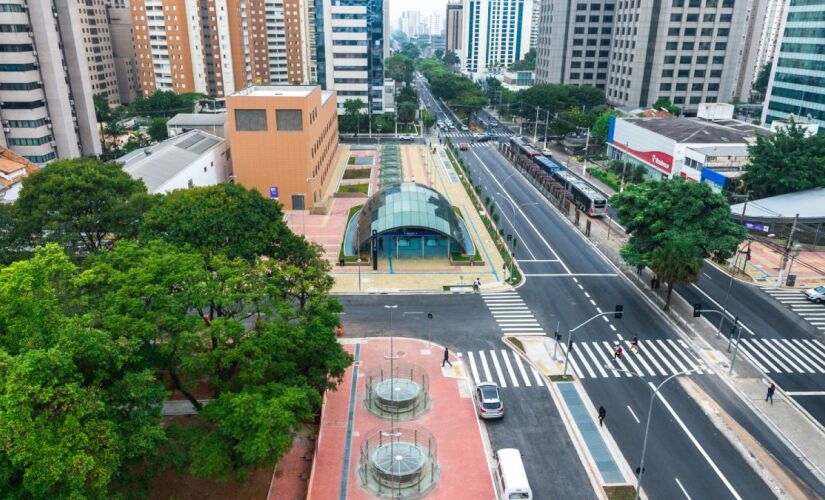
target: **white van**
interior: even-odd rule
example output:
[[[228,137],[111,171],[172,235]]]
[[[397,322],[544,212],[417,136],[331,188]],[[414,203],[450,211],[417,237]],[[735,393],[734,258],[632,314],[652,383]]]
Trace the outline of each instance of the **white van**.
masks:
[[[505,500],[532,500],[532,493],[523,464],[520,451],[514,448],[501,449],[496,452],[497,472],[501,494],[501,498]]]

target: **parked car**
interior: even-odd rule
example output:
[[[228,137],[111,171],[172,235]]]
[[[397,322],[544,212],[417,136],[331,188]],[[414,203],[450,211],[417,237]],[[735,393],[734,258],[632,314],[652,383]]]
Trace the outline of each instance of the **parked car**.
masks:
[[[499,386],[493,382],[483,381],[476,386],[475,397],[475,403],[479,417],[483,419],[502,418],[504,415],[504,407],[500,395]]]
[[[809,289],[804,292],[805,296],[807,299],[817,303],[825,303],[825,286],[820,286],[815,288]]]
[[[541,151],[542,154],[547,157],[552,157],[552,151],[546,148],[543,148]]]
[[[409,135],[402,135],[398,137],[400,141],[407,141],[405,142],[413,141],[413,137]]]
[[[475,137],[475,141],[478,142],[486,142],[491,140],[493,138],[489,135],[485,134],[480,134]]]

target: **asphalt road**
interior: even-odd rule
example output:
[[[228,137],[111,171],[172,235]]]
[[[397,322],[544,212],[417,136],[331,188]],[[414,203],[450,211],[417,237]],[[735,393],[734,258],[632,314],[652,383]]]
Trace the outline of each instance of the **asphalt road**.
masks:
[[[809,323],[779,302],[761,291],[757,286],[734,280],[713,265],[705,264],[697,284],[677,287],[676,291],[690,303],[701,303],[705,309],[725,310],[722,334],[729,335],[736,316],[744,327],[742,337],[747,342],[762,339],[778,339],[780,347],[790,339],[807,341],[822,340],[822,335]],[[787,393],[822,392],[825,385],[825,373],[805,373],[799,363],[811,365],[802,355],[797,343],[797,348],[788,354],[783,351],[771,351],[774,355],[755,359],[766,370],[766,375]],[[825,394],[792,396],[819,424],[825,425]],[[708,319],[716,325],[719,321],[719,315],[709,315]],[[812,363],[825,360],[813,358]]]
[[[547,331],[553,331],[558,321],[563,331],[581,323],[600,311],[611,311],[616,304],[623,304],[625,313],[623,319],[596,320],[575,334],[580,341],[602,341],[611,344],[638,334],[642,340],[642,349],[657,340],[678,342],[679,338],[667,322],[651,308],[629,283],[614,274],[614,270],[568,223],[558,216],[520,174],[514,175],[512,166],[493,148],[473,148],[461,154],[471,167],[475,181],[483,186],[482,197],[489,196],[499,199],[499,212],[509,226],[514,220],[519,241],[518,258],[528,281],[518,291]],[[667,403],[655,404],[647,459],[645,489],[652,498],[724,498],[729,497],[768,498],[773,496],[763,481],[708,420],[699,406],[674,383],[670,383],[661,393]],[[584,386],[595,405],[604,405],[608,410],[607,425],[632,467],[638,466],[644,420],[650,396],[642,380],[618,376],[606,369],[606,376],[583,379]],[[691,375],[724,391],[725,386],[712,375]],[[767,435],[773,446],[783,447],[776,438]],[[658,384],[664,377],[649,377]]]

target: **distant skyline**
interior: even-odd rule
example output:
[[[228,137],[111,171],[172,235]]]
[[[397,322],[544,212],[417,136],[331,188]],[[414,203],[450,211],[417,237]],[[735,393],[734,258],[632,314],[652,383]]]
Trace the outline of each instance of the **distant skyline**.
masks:
[[[436,12],[445,15],[446,11],[447,0],[416,0],[412,2],[409,0],[390,0],[390,19],[394,30],[396,27],[396,21],[403,11],[420,11],[424,17]]]

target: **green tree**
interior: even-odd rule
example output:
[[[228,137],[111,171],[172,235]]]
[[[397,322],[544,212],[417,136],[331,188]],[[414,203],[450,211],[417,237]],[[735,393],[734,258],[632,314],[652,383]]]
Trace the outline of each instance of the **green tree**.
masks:
[[[676,116],[680,115],[682,111],[682,108],[676,105],[672,104],[669,98],[664,97],[660,97],[652,106],[654,109],[666,111]]]
[[[282,257],[281,248],[294,236],[283,221],[283,213],[279,203],[265,198],[254,189],[248,189],[236,184],[226,184],[173,191],[159,200],[144,216],[142,228],[143,239],[160,239],[176,245],[192,247],[209,255],[222,253],[231,258],[241,258],[251,262],[259,256]]]
[[[135,236],[143,211],[149,206],[143,181],[132,179],[117,163],[107,163],[92,159],[55,160],[48,167],[28,176],[14,207],[19,234],[24,235],[32,245],[50,241],[61,243],[70,255],[79,255],[97,251],[108,246],[116,239]]]
[[[111,109],[107,98],[103,96],[99,95],[93,96],[93,101],[97,123],[101,124],[109,121],[111,117]]]
[[[414,70],[414,65],[413,60],[401,53],[385,59],[385,76],[394,80],[397,82],[403,82],[408,86],[410,85],[413,78]]]
[[[397,103],[398,113],[398,118],[399,122],[410,123],[415,120],[416,114],[418,107],[415,103],[407,101]]]
[[[341,129],[345,132],[354,132],[357,137],[362,127],[362,122],[367,120],[362,120],[362,110],[366,105],[359,99],[346,99],[344,103],[344,108],[345,112],[341,119]]]
[[[442,59],[444,63],[448,66],[452,66],[460,63],[458,56],[455,51],[446,50]]]
[[[627,186],[624,191],[611,197],[610,204],[617,209],[620,222],[631,236],[621,251],[623,258],[632,265],[646,265],[665,273],[660,278],[668,280],[668,300],[664,307],[669,308],[670,291],[675,283],[692,280],[694,268],[692,258],[698,259],[700,267],[702,259],[709,258],[722,263],[732,256],[737,246],[745,236],[744,228],[732,221],[729,207],[724,196],[713,192],[705,183],[689,182],[679,178],[669,180],[653,181]],[[681,274],[672,268],[680,264],[687,269]]]
[[[71,263],[57,245],[52,244],[38,250],[31,260],[16,262],[0,271],[0,437],[1,491],[4,498],[108,498],[112,496],[112,481],[127,483],[134,466],[151,461],[165,438],[160,422],[160,404],[166,394],[153,371],[139,362],[140,345],[131,341],[131,335],[115,336],[96,327],[79,297],[75,281],[80,270]]]
[[[534,71],[536,67],[536,48],[532,48],[526,53],[524,58],[512,64],[509,69],[512,71]]]
[[[444,55],[446,50],[438,48],[440,49],[435,49],[434,54],[435,58],[441,60],[443,60]]]
[[[769,81],[772,68],[772,62],[768,62],[761,67],[752,87],[754,91],[759,93],[760,95],[764,97],[766,93]]]
[[[769,137],[757,136],[756,143],[749,146],[750,163],[746,168],[743,180],[751,195],[757,198],[771,196],[825,186],[825,135],[819,134],[810,136],[800,127],[791,121],[787,129],[778,131]]]
[[[155,117],[152,121],[150,126],[148,130],[149,135],[153,141],[160,142],[168,138],[168,134],[167,127],[168,118],[162,117]]]
[[[605,142],[607,139],[609,131],[609,126],[611,117],[622,117],[621,113],[617,111],[606,111],[598,116],[598,117],[593,124],[591,130],[591,135],[596,141]]]
[[[418,59],[420,55],[420,50],[418,44],[408,42],[401,45],[401,53],[407,57],[412,60]]]

